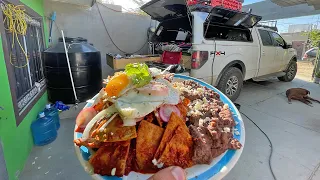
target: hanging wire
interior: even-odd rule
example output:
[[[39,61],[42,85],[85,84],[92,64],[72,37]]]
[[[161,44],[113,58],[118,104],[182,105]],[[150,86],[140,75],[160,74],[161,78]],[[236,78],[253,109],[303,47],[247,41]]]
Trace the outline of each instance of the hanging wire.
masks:
[[[28,55],[27,54],[23,46],[22,46],[18,36],[19,35],[25,36],[27,32],[27,28],[28,26],[26,20],[27,19],[32,19],[26,14],[25,13],[25,9],[23,5],[18,5],[16,6],[12,4],[7,4],[1,3],[1,8],[5,17],[4,19],[5,29],[12,33],[12,42],[10,56],[10,64],[16,68],[22,68],[26,67],[29,63]],[[26,59],[26,63],[24,65],[20,66],[15,65],[12,61],[12,53],[16,42],[17,42],[24,55]]]
[[[109,37],[113,45],[121,52],[125,54],[134,54],[140,51],[145,47],[148,42],[149,38],[148,40],[148,37],[146,41],[141,48],[136,51],[132,52],[133,53],[129,53],[125,51],[124,51],[116,45],[116,44],[112,38],[107,28],[106,24],[100,11],[100,9],[98,3],[96,3],[97,9],[98,7],[98,12],[99,14],[105,29],[107,34]]]

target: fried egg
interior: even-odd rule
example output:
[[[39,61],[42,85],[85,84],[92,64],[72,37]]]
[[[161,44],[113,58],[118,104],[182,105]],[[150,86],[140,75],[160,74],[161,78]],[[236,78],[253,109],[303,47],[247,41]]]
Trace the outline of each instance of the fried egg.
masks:
[[[180,99],[179,100],[180,95],[178,90],[173,87],[170,82],[164,79],[155,79],[145,86],[141,88],[136,88],[129,90],[118,98],[115,102],[115,105],[125,123],[126,118],[131,120],[141,118],[149,114],[155,110],[159,107],[164,104],[177,105]]]
[[[105,91],[106,92],[108,97],[118,97],[125,93],[126,92],[134,87],[129,77],[124,73],[117,73],[116,75],[112,77],[106,86]]]

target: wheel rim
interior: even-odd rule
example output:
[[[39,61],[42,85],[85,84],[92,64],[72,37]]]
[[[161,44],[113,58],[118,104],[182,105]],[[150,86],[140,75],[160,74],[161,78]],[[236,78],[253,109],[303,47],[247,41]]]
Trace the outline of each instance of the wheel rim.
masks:
[[[292,64],[289,68],[288,73],[287,71],[287,76],[289,79],[293,79],[295,75],[296,71],[296,68],[294,64]]]
[[[238,78],[236,76],[232,76],[232,78],[231,76],[227,82],[226,87],[226,93],[229,97],[234,95],[237,92],[239,84]]]

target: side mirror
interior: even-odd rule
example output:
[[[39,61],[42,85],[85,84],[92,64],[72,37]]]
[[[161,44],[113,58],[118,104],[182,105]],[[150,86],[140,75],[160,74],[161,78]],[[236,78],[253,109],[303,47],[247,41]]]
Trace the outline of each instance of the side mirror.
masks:
[[[286,47],[288,49],[293,48],[292,44],[287,44]]]

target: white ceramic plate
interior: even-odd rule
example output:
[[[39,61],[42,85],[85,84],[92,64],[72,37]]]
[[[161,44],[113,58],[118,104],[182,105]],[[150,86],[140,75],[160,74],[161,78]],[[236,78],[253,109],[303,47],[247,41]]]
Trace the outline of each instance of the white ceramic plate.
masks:
[[[239,159],[242,153],[245,142],[245,129],[243,121],[241,115],[233,103],[222,93],[218,90],[212,86],[204,82],[194,78],[188,76],[180,75],[175,75],[175,80],[192,80],[199,83],[201,85],[213,90],[219,94],[222,102],[228,104],[233,114],[234,119],[237,123],[236,128],[240,135],[233,135],[243,146],[240,150],[228,150],[223,154],[213,160],[213,162],[209,165],[196,165],[190,168],[186,169],[187,175],[188,180],[203,180],[210,179],[219,180],[226,176],[235,165]],[[92,175],[93,179],[100,180],[119,180],[127,178],[129,180],[133,179],[136,180],[144,180],[150,177],[151,175],[142,174],[134,172],[131,172],[127,177],[121,178],[123,177],[107,176],[102,176],[95,174]],[[77,156],[83,167],[87,170],[87,166],[90,153],[87,148],[83,146],[79,148],[80,147],[75,146]],[[82,134],[75,132],[74,135],[74,139],[81,138]],[[92,105],[89,103],[84,107],[89,107]]]

